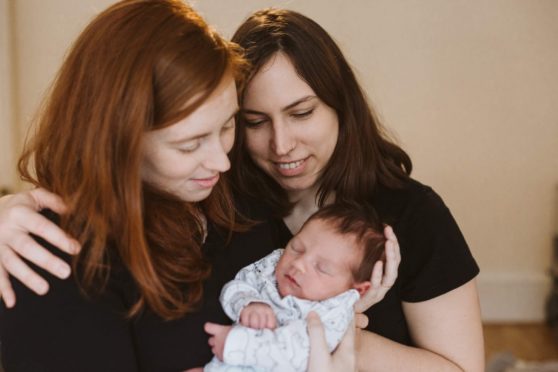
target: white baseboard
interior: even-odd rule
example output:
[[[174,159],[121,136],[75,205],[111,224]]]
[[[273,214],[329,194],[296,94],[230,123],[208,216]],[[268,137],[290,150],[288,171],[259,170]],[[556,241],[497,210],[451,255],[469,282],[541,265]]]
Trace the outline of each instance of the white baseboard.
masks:
[[[482,318],[485,323],[504,323],[509,322],[519,323],[542,322],[545,320],[545,307],[546,301],[550,293],[551,283],[550,277],[544,273],[481,273],[477,282],[481,304]]]

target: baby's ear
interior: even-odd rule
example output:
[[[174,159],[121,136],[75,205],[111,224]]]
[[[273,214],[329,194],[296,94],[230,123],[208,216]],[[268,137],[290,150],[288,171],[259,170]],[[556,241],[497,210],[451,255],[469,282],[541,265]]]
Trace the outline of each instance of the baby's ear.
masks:
[[[371,282],[369,281],[362,281],[364,282],[355,283],[353,286],[353,288],[357,290],[359,292],[360,296],[362,296],[369,290],[371,286]]]

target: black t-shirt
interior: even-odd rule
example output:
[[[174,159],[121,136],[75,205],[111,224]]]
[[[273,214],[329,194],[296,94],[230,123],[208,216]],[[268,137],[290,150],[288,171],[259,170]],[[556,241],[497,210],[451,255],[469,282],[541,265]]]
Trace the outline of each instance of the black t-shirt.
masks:
[[[253,205],[243,212],[257,220],[267,220],[245,233],[234,234],[229,245],[225,234],[210,226],[209,234],[204,249],[213,266],[212,275],[205,285],[204,301],[199,310],[174,321],[163,321],[147,309],[136,319],[127,320],[125,313],[137,294],[130,277],[122,267],[116,267],[103,296],[88,300],[79,291],[73,279],[62,281],[38,270],[50,283],[51,289],[45,297],[37,296],[12,279],[18,302],[13,311],[0,306],[0,336],[3,362],[7,371],[177,371],[202,366],[212,358],[203,327],[206,320],[229,325],[229,320],[221,309],[218,299],[222,286],[243,267],[284,245],[291,235],[282,220],[269,220],[267,211]],[[382,221],[392,225],[400,243],[402,258],[396,283],[383,300],[367,312],[371,319],[369,330],[404,344],[412,345],[400,301],[414,302],[428,300],[460,286],[478,274],[478,268],[451,214],[440,198],[428,187],[411,180],[405,188],[398,190],[378,189],[371,199]],[[68,256],[40,241],[56,254],[69,260]]]
[[[256,224],[250,231],[233,235],[230,243],[226,244],[228,236],[210,225],[208,237],[203,248],[213,265],[211,277],[206,281],[204,299],[198,310],[173,321],[164,321],[148,309],[135,319],[128,319],[125,314],[138,296],[130,274],[115,260],[104,295],[87,298],[80,291],[73,276],[66,280],[60,280],[32,264],[29,265],[49,282],[50,290],[45,296],[38,296],[15,279],[11,279],[17,298],[16,308],[7,310],[2,302],[0,306],[0,339],[2,362],[6,372],[19,371],[69,372],[82,371],[124,372],[133,371],[173,372],[203,366],[213,357],[207,342],[208,338],[203,329],[204,322],[210,321],[225,324],[231,323],[223,311],[218,300],[221,289],[243,267],[263,257],[276,248],[277,238],[267,222]],[[69,263],[72,258],[41,239],[37,239],[41,244]],[[245,211],[261,221],[261,212]]]
[[[371,321],[366,329],[403,344],[413,345],[402,308],[402,302],[419,302],[431,299],[448,292],[468,282],[478,274],[479,269],[452,215],[441,199],[431,188],[411,179],[404,188],[398,189],[390,189],[379,187],[369,201],[375,208],[382,222],[392,226],[399,242],[401,253],[401,261],[398,272],[398,278],[383,300],[369,309],[366,313]],[[281,240],[280,244],[284,244],[293,236],[282,221],[275,221]]]

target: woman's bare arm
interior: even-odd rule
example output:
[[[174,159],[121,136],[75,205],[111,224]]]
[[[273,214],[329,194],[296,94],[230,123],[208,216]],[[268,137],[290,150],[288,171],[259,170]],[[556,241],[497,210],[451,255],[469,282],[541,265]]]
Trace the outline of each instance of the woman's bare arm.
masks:
[[[475,281],[471,281],[449,292],[430,300],[417,303],[403,303],[403,308],[412,338],[417,346],[413,347],[402,345],[370,332],[361,332],[358,356],[359,371],[456,371],[479,372],[484,370],[484,347],[478,294]]]

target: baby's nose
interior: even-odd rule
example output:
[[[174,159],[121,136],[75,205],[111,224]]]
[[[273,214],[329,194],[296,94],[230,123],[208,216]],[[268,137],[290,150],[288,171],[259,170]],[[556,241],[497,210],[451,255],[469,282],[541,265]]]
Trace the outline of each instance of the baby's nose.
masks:
[[[297,273],[305,273],[306,269],[305,270],[305,265],[302,259],[299,258],[299,259],[294,260],[293,265],[292,265]]]

